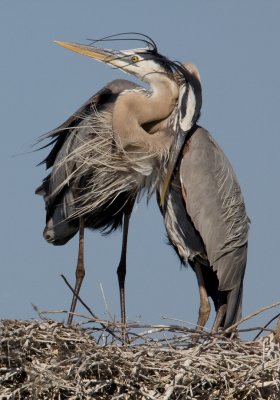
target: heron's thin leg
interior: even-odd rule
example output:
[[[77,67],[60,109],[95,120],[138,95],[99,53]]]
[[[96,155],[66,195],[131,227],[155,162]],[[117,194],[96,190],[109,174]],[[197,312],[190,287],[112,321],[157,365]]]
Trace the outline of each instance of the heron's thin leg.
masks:
[[[69,314],[67,324],[72,324],[73,316],[74,311],[75,311],[77,300],[77,295],[79,295],[79,292],[85,275],[84,260],[84,221],[82,217],[79,220],[79,246],[77,263],[76,272],[76,276],[75,293],[73,296]]]
[[[124,217],[123,235],[122,246],[121,256],[119,264],[117,270],[118,279],[120,295],[121,316],[121,320],[124,325],[126,321],[125,300],[125,287],[126,265],[126,256],[127,244],[128,230],[130,215],[125,214]]]
[[[117,271],[119,287],[120,297],[121,319],[123,326],[123,337],[124,335],[124,330],[126,322],[125,298],[125,288],[126,266],[126,260],[127,246],[128,234],[129,224],[130,218],[134,203],[134,199],[127,207],[124,213],[123,233],[122,246],[121,256]]]
[[[201,267],[201,266],[198,262],[194,262],[194,270],[197,278],[199,289],[200,300],[199,315],[197,323],[197,331],[199,331],[203,329],[205,325],[208,320],[210,314],[211,308],[208,297],[202,272]]]

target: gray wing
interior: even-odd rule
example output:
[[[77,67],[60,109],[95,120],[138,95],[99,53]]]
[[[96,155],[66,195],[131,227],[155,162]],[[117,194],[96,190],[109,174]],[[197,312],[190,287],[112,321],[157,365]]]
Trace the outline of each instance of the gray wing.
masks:
[[[242,194],[234,172],[226,156],[208,132],[202,128],[198,128],[185,148],[184,155],[180,167],[180,176],[187,212],[204,243],[210,265],[217,274],[219,282],[219,291],[230,291],[235,288],[239,294],[242,284],[246,263],[249,222],[246,212]]]
[[[75,194],[75,188],[79,187],[79,183],[75,181],[75,171],[79,166],[73,157],[68,159],[67,156],[71,154],[89,139],[92,139],[92,129],[88,129],[89,122],[93,113],[105,111],[111,112],[118,95],[125,90],[133,89],[138,85],[126,80],[115,80],[107,85],[95,95],[90,98],[87,102],[60,126],[42,137],[50,140],[49,146],[53,146],[49,154],[42,162],[46,164],[46,168],[52,168],[50,174],[46,177],[41,185],[37,188],[36,193],[44,196],[46,211],[46,227],[44,233],[45,238],[52,243],[61,245],[65,243],[74,236],[78,229],[78,220],[69,220],[68,218],[74,214]],[[121,197],[116,201],[120,204],[109,205],[106,209],[106,213],[96,210],[89,219],[88,224],[94,229],[114,229],[121,224],[122,218],[122,212],[116,213],[116,210],[122,210],[121,203],[126,203]]]
[[[180,181],[180,175],[176,169],[166,197],[166,203],[164,207],[161,207],[160,202],[160,192],[157,193],[157,199],[159,207],[164,218],[167,233],[170,243],[174,248],[180,258],[182,263],[186,265],[188,263],[198,257],[202,262],[202,258],[208,264],[206,256],[205,246],[199,234],[196,230],[190,217],[186,212],[185,202],[183,196]]]

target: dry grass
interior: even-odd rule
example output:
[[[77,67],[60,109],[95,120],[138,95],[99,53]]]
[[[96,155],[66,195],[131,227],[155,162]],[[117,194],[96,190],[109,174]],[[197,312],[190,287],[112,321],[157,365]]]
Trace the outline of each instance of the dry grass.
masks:
[[[3,320],[0,324],[1,335],[0,360],[0,399],[153,399],[222,399],[261,399],[280,400],[280,386],[279,365],[280,361],[279,346],[273,333],[256,341],[243,341],[237,338],[231,339],[221,334],[212,335],[205,332],[198,334],[184,326],[174,325],[149,326],[129,325],[127,329],[129,344],[121,345],[119,325],[105,321],[90,321],[84,325],[70,326],[49,320],[35,321],[21,321]]]

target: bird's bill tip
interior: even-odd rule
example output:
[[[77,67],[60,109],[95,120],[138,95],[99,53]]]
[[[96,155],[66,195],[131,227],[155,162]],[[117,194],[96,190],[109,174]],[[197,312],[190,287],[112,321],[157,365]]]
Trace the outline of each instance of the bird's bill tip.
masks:
[[[54,40],[54,44],[55,43],[67,49],[77,53],[83,55],[93,58],[99,61],[108,62],[112,60],[113,56],[113,52],[109,50],[101,49],[91,46],[84,45],[76,43]]]

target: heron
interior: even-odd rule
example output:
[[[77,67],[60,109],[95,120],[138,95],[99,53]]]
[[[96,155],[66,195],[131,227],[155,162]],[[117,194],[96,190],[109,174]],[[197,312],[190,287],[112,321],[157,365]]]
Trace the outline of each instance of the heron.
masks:
[[[84,272],[82,256],[84,226],[96,229],[114,229],[124,221],[123,240],[121,259],[118,269],[122,322],[125,323],[124,283],[126,270],[125,258],[129,220],[135,199],[144,187],[151,191],[157,189],[159,206],[163,215],[169,239],[185,265],[190,264],[196,275],[199,287],[200,305],[197,327],[204,327],[211,312],[208,297],[212,298],[216,311],[216,317],[213,329],[226,328],[240,317],[242,301],[243,281],[246,263],[248,228],[249,224],[241,191],[232,167],[221,149],[208,132],[197,124],[201,106],[201,84],[199,74],[195,67],[173,62],[158,53],[155,43],[145,35],[148,48],[116,51],[67,42],[56,42],[63,47],[105,63],[133,75],[150,85],[151,90],[145,90],[126,81],[114,81],[103,89],[63,125],[48,135],[52,140],[53,148],[45,161],[48,168],[52,167],[52,171],[37,191],[44,195],[47,211],[47,221],[44,238],[55,244],[65,244],[79,229],[80,239],[75,291],[79,292]],[[73,313],[77,296],[73,296],[70,317]]]
[[[84,235],[84,228],[99,229],[108,234],[123,224],[123,241],[120,262],[117,270],[119,282],[122,324],[126,322],[124,285],[126,272],[126,254],[129,220],[135,199],[143,188],[155,188],[159,176],[159,172],[168,160],[170,148],[174,138],[174,133],[171,127],[176,119],[179,93],[178,78],[193,81],[192,74],[178,63],[174,63],[158,52],[156,45],[149,37],[142,35],[147,47],[132,50],[116,51],[66,42],[57,42],[61,46],[109,64],[137,77],[151,86],[151,90],[147,90],[127,80],[116,80],[108,84],[89,100],[64,123],[43,137],[51,140],[48,144],[53,147],[43,162],[51,172],[35,192],[44,196],[46,211],[46,226],[44,230],[44,236],[47,241],[55,245],[64,245],[79,231],[79,248],[76,272],[76,283],[68,320],[71,324],[78,296],[85,273],[83,257]],[[188,118],[191,126],[198,117],[200,106],[200,98],[197,103],[193,103]],[[174,169],[174,160],[171,160],[169,170]]]
[[[179,100],[177,126],[176,131],[177,139],[181,144],[173,153],[173,163],[164,181],[159,182],[157,197],[159,207],[164,218],[167,234],[170,241],[184,265],[190,264],[195,273],[199,288],[200,304],[197,325],[197,331],[203,329],[208,320],[211,309],[209,297],[212,298],[216,312],[215,320],[211,332],[215,332],[220,328],[227,329],[241,319],[243,290],[243,283],[247,260],[248,236],[250,220],[247,215],[244,200],[238,180],[228,159],[218,144],[207,130],[197,124],[186,130],[188,122],[187,113],[187,103],[183,100],[186,89],[183,84],[181,96]],[[200,80],[199,72],[195,68],[195,75]]]
[[[96,139],[97,134],[94,129],[96,122],[94,118],[95,113],[111,112],[112,105],[123,90],[135,89],[136,85],[126,80],[115,80],[89,99],[85,104],[61,125],[47,134],[43,139],[51,139],[47,146],[53,146],[49,154],[40,164],[45,164],[47,169],[52,169],[50,174],[44,179],[41,185],[37,188],[35,193],[44,196],[46,212],[46,224],[43,235],[48,242],[54,245],[64,245],[79,232],[78,256],[77,260],[75,292],[73,296],[67,323],[71,324],[81,286],[85,275],[84,260],[84,227],[99,230],[106,235],[123,226],[123,242],[121,256],[118,271],[119,282],[121,289],[121,298],[122,320],[125,320],[124,283],[123,285],[126,266],[126,256],[127,236],[130,216],[134,202],[134,193],[121,193],[112,200],[113,196],[82,216],[77,211],[76,198],[80,198],[86,187],[86,182],[96,175],[94,169],[88,171],[84,176],[71,174],[76,171],[82,162],[78,156],[74,157],[73,152],[81,150],[82,144]],[[72,170],[70,175],[68,169]],[[84,190],[80,189],[81,184]]]

